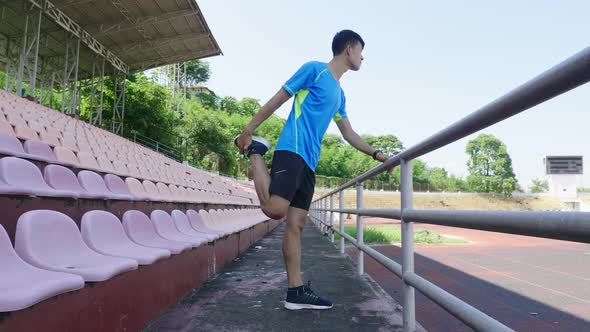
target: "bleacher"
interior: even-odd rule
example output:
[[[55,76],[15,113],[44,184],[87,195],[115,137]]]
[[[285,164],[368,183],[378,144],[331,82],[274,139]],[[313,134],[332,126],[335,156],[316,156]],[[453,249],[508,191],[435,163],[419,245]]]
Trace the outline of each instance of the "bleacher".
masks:
[[[27,330],[42,328],[49,330],[77,330],[100,325],[100,330],[139,329],[184,295],[216,274],[225,263],[232,260],[279,223],[266,217],[258,207],[259,203],[251,184],[215,175],[180,163],[126,139],[0,89],[0,214],[0,299],[0,331]],[[78,313],[79,318],[71,319],[72,313]]]

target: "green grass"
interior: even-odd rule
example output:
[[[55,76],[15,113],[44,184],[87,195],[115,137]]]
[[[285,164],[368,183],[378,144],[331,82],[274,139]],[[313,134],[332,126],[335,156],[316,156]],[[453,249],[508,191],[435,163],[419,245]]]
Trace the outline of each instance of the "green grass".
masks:
[[[364,228],[363,238],[364,244],[386,244],[401,243],[401,231],[399,227],[387,226],[370,226]],[[414,243],[429,244],[455,244],[468,243],[465,240],[445,237],[430,231],[417,229],[414,233]],[[356,238],[356,227],[352,226],[345,226],[345,233],[355,238]],[[339,240],[340,236],[337,232],[334,236],[335,241]]]

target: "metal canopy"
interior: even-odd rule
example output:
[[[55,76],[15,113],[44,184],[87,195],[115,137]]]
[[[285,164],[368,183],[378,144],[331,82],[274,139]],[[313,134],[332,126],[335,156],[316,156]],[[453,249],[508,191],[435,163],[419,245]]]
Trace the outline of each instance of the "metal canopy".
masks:
[[[131,73],[163,65],[223,54],[220,49],[195,1],[190,0],[19,0],[0,0],[0,33],[8,40],[19,40],[25,29],[23,18],[27,10],[27,6],[43,8],[38,56],[44,60],[65,57],[68,35],[75,34],[82,42],[79,52],[78,79],[90,78],[97,56],[106,58],[109,65],[117,71]],[[5,56],[0,61],[7,62]]]

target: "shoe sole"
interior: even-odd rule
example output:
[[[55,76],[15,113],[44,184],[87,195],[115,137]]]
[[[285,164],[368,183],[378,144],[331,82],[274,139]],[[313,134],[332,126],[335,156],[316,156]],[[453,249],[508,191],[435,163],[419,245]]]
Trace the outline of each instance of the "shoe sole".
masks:
[[[321,306],[309,304],[302,304],[290,303],[286,302],[284,307],[289,310],[299,310],[306,309],[321,310],[325,310],[330,309],[334,306]]]

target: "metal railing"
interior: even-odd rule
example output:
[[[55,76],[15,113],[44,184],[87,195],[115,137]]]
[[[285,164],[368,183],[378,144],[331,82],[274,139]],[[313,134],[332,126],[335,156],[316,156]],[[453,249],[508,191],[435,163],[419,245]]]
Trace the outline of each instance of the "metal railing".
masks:
[[[359,274],[364,272],[364,253],[370,256],[403,280],[403,330],[415,331],[415,288],[476,331],[512,331],[511,329],[418,275],[414,271],[413,226],[415,222],[530,236],[590,243],[590,213],[580,212],[476,211],[417,210],[412,207],[412,160],[506,119],[577,87],[590,81],[590,47],[578,53],[489,104],[415,145],[392,157],[387,161],[313,201],[310,214],[317,226],[326,228],[340,235],[340,252],[344,254],[344,239],[348,240],[358,249],[357,264]],[[402,260],[401,265],[363,243],[363,216],[400,219],[402,228]],[[363,209],[363,183],[394,166],[401,166],[401,209]],[[344,190],[356,184],[358,206],[354,209],[344,209]],[[344,232],[344,213],[357,215],[357,237],[353,238]],[[334,211],[340,213],[339,228],[334,230]],[[334,208],[334,197],[338,193],[339,209]]]

